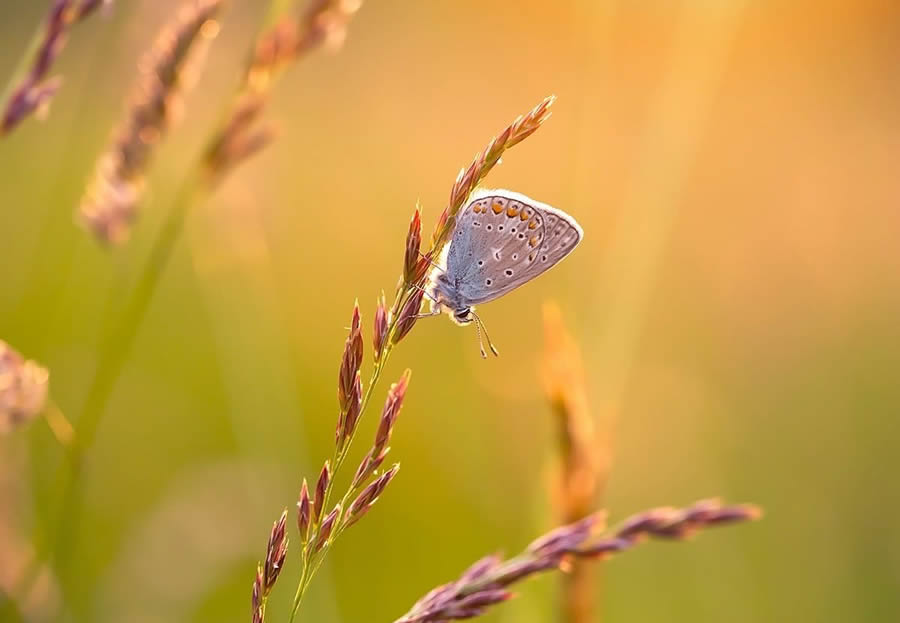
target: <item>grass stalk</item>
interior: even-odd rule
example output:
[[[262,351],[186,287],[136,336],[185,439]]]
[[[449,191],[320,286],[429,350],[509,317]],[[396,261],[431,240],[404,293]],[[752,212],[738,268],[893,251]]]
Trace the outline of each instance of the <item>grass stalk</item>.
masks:
[[[486,148],[475,157],[467,169],[461,170],[452,188],[447,205],[439,217],[433,232],[431,248],[426,252],[421,252],[421,221],[418,208],[414,213],[406,240],[403,269],[390,311],[386,313],[387,325],[382,339],[376,338],[375,362],[370,379],[359,405],[358,419],[363,417],[394,346],[408,334],[418,317],[423,298],[428,273],[439,257],[453,227],[456,215],[479,184],[499,161],[504,152],[534,133],[550,116],[550,108],[555,98],[551,96],[546,98],[526,114],[518,117],[498,135],[490,140]],[[312,578],[320,567],[331,544],[351,524],[342,520],[320,549],[305,546],[302,553],[302,568],[293,600],[289,622],[294,622]],[[322,494],[320,508],[329,509],[336,476],[346,460],[358,427],[352,426],[346,439],[337,442],[330,464],[333,469]],[[357,483],[352,483],[342,497],[335,509],[348,509],[347,504],[358,491]],[[317,516],[310,527],[310,541],[315,539],[323,525],[321,516]],[[354,325],[358,320],[358,307],[354,312]],[[353,338],[355,329],[351,328],[348,346]]]
[[[62,492],[52,536],[36,539],[35,555],[16,587],[16,595],[28,595],[44,562],[51,558],[59,569],[66,570],[74,545],[83,502],[83,476],[85,456],[93,444],[103,416],[165,269],[183,230],[187,214],[191,208],[205,200],[214,189],[215,177],[222,172],[211,169],[208,156],[216,147],[227,127],[235,105],[230,101],[223,110],[221,125],[212,133],[201,152],[201,156],[180,184],[164,224],[157,236],[134,289],[129,296],[122,313],[101,345],[98,367],[92,379],[80,417],[77,421],[78,431],[77,442],[67,446],[67,464],[61,465],[57,489]],[[261,40],[278,19],[294,2],[290,0],[271,0],[255,41]],[[236,99],[247,86],[243,84]]]
[[[557,431],[559,464],[554,479],[552,500],[557,523],[570,524],[589,516],[601,498],[611,462],[611,449],[607,435],[597,436],[595,429],[595,420],[588,401],[584,367],[579,345],[567,330],[558,305],[544,304],[543,317],[545,347],[541,373],[545,392],[552,410]],[[570,572],[561,577],[560,620],[566,623],[589,623],[594,620],[596,584],[594,580],[595,568],[584,561],[572,560]]]
[[[527,578],[547,571],[568,569],[573,560],[591,561],[604,560],[650,540],[685,541],[698,533],[712,528],[757,520],[762,512],[753,505],[723,505],[717,500],[704,500],[682,509],[667,507],[656,508],[631,516],[610,532],[600,537],[594,536],[605,524],[605,512],[596,512],[576,522],[557,528],[532,542],[521,554],[504,561],[497,555],[490,555],[476,562],[457,579],[432,590],[416,603],[409,612],[394,623],[440,623],[477,617],[486,613],[494,606],[515,597],[509,588]]]
[[[62,491],[60,504],[53,516],[57,518],[54,523],[53,535],[38,540],[35,546],[35,555],[21,577],[14,594],[19,597],[27,596],[38,576],[42,563],[51,558],[60,569],[65,570],[73,547],[82,508],[82,482],[86,454],[92,446],[99,426],[115,385],[119,378],[164,270],[182,230],[185,216],[191,205],[203,194],[204,188],[198,181],[200,177],[194,174],[188,176],[177,194],[167,219],[156,240],[136,286],[129,299],[120,318],[101,346],[98,366],[91,383],[81,415],[77,422],[77,435],[66,446],[67,461],[60,467],[57,489]]]

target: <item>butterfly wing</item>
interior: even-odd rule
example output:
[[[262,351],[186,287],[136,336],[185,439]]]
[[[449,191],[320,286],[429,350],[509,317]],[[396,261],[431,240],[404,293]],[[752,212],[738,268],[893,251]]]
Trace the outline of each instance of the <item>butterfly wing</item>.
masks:
[[[514,192],[503,190],[482,190],[475,194],[469,204],[459,215],[447,259],[447,275],[453,282],[462,301],[470,305],[491,301],[540,275],[567,256],[582,239],[582,230],[572,217],[551,207]]]

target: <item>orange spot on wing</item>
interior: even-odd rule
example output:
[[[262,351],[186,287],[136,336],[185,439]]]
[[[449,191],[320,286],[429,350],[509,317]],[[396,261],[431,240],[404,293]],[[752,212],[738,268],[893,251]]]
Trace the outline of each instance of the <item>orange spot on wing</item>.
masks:
[[[532,220],[528,225],[528,229],[533,230],[537,227],[537,222],[536,220]]]
[[[482,208],[481,206],[476,204],[477,205],[473,206],[473,212],[477,214],[482,212]]]
[[[520,216],[520,220],[525,221],[531,216],[525,211],[527,210],[522,210]]]
[[[492,204],[492,209],[495,214],[500,214],[503,210],[503,206],[500,202],[496,202]]]
[[[529,241],[529,245],[530,247],[534,247],[538,244],[539,238],[537,235],[531,237]]]
[[[511,206],[507,208],[507,216],[511,218],[517,216],[519,213],[519,209],[518,209]]]

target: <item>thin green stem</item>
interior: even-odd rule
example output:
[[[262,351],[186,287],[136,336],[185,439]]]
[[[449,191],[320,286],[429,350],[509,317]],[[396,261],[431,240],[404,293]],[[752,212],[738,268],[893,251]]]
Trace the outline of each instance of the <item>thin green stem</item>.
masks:
[[[76,442],[74,430],[70,422],[60,408],[52,399],[48,399],[44,412],[44,419],[47,425],[54,437],[61,446],[66,449]]]
[[[65,514],[65,522],[60,519],[53,547],[58,565],[64,568],[74,540],[64,537],[68,530],[63,527],[75,525],[80,517],[82,500],[78,492],[84,456],[92,446],[102,418],[106,411],[113,390],[120,377],[158,285],[183,228],[187,211],[205,192],[200,175],[195,173],[188,176],[178,192],[166,221],[156,240],[136,286],[127,302],[121,317],[103,343],[98,366],[90,386],[78,424],[78,442],[70,446],[69,458],[74,470],[64,496],[70,502],[60,510]]]

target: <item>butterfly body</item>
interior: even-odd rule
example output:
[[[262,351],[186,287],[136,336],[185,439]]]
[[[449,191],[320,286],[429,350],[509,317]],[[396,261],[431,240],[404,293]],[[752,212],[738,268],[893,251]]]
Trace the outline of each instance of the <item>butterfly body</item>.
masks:
[[[432,278],[430,290],[434,311],[447,310],[456,323],[465,324],[477,319],[472,310],[474,305],[494,300],[542,274],[567,256],[583,238],[583,231],[576,221],[566,213],[512,191],[483,189],[473,194],[468,205],[458,213],[454,230],[441,263]]]

